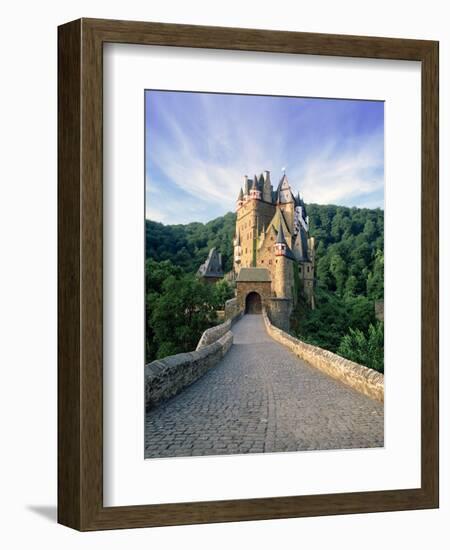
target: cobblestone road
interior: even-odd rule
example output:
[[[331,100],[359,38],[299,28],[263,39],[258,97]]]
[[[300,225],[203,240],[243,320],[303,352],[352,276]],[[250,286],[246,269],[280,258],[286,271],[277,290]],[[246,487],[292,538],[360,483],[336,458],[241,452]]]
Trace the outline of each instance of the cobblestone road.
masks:
[[[234,344],[221,363],[178,395],[146,413],[145,458],[160,457],[212,455],[329,449],[376,447],[383,446],[383,405],[336,381],[300,360],[286,348],[272,339],[266,332],[261,315],[246,315],[233,326]]]

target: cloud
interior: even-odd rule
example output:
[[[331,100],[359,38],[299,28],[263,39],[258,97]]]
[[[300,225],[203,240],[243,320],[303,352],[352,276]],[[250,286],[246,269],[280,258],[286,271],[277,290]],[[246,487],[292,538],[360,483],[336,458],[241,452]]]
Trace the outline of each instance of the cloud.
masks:
[[[364,196],[367,196],[368,203],[382,207],[384,196],[384,159],[383,136],[378,133],[363,141],[354,140],[343,148],[338,143],[330,142],[320,151],[306,160],[305,165],[294,175],[294,179],[301,182],[302,192],[307,202],[326,204],[356,205],[355,200],[360,207],[364,202]]]
[[[147,217],[166,223],[185,223],[191,221],[206,221],[234,209],[235,201],[245,173],[250,177],[266,169],[272,171],[272,183],[276,185],[283,166],[287,166],[287,173],[292,186],[303,194],[306,202],[360,205],[364,203],[364,197],[382,207],[383,199],[384,165],[382,109],[376,107],[381,114],[374,117],[367,102],[353,102],[291,99],[250,96],[164,92],[147,92],[150,96],[147,106],[146,132],[148,145],[146,156]]]

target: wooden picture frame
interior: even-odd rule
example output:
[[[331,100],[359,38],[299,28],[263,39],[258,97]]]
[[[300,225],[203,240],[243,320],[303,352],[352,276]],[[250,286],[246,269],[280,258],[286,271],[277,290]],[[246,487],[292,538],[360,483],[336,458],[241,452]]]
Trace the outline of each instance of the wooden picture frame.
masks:
[[[91,19],[82,19],[59,26],[58,34],[58,304],[58,522],[81,531],[173,525],[433,508],[438,507],[438,43],[434,41],[334,35]],[[421,488],[413,489],[220,501],[109,507],[103,505],[102,301],[102,220],[102,46],[107,42],[300,54],[420,61],[422,71],[422,251]]]

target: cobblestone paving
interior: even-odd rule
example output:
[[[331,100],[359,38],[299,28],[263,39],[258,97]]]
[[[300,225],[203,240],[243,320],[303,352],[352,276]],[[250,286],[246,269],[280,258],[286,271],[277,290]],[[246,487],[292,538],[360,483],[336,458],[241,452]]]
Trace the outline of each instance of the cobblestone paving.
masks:
[[[383,446],[384,422],[383,405],[336,381],[300,360],[286,348],[272,339],[266,332],[261,315],[245,315],[233,328],[234,344],[221,363],[179,394],[146,414],[145,458],[161,457],[214,455],[309,450],[378,447]]]

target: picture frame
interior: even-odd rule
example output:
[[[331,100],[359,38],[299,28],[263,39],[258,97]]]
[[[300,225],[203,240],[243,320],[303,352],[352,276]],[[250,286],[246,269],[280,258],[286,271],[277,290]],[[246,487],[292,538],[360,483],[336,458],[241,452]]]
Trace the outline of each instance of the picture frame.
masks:
[[[81,531],[270,519],[435,508],[439,502],[438,350],[438,260],[438,160],[439,156],[438,95],[438,43],[434,41],[353,36],[94,19],[79,19],[58,28],[58,522]],[[103,139],[102,97],[103,87],[103,47],[104,43],[119,43],[262,52],[417,61],[421,63],[422,160],[421,299],[422,314],[421,383],[421,487],[412,489],[253,498],[234,500],[105,507],[103,501]]]

